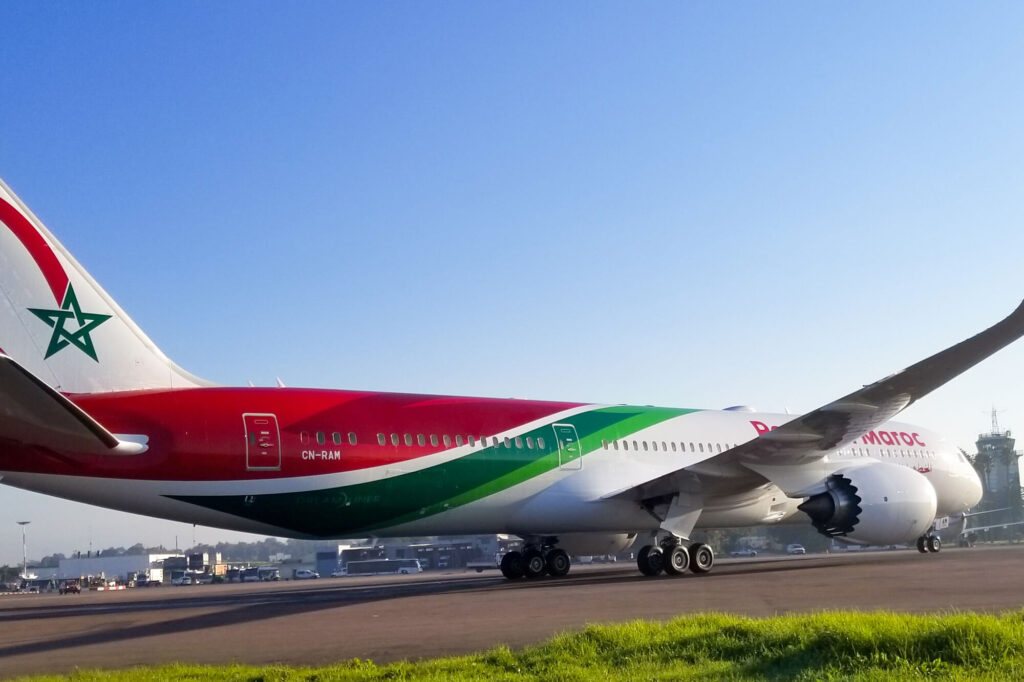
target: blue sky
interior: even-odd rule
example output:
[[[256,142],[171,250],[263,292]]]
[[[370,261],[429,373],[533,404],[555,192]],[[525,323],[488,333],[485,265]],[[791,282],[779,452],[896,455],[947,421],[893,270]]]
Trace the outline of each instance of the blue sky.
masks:
[[[222,383],[334,387],[705,407],[750,404],[764,410],[806,411],[975,333],[1008,313],[1024,296],[1022,269],[1024,58],[1021,4],[615,3],[61,3],[8,5],[0,51],[0,174],[165,352],[190,371]],[[0,487],[0,562],[20,562],[19,518],[30,518],[30,556],[133,543],[191,541],[192,527],[121,515]],[[905,420],[940,429],[969,449],[995,404],[1005,428],[1024,428],[1024,346],[1018,344],[904,412]],[[201,542],[238,537],[224,531],[197,529]]]

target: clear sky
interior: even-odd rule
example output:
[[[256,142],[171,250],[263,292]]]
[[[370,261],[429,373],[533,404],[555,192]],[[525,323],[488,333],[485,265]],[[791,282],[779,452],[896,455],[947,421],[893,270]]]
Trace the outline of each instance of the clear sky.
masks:
[[[1024,6],[1019,3],[489,3],[453,2],[6,3],[0,45],[0,174],[147,333],[183,367],[219,383],[353,388],[716,408],[745,403],[763,410],[808,411],[977,332],[1011,311],[1024,297],[1024,40]],[[136,543],[190,544],[192,527],[124,515],[0,487],[0,563],[21,561],[20,520],[29,520],[29,556]],[[994,404],[1004,429],[1024,429],[1024,341],[933,393],[901,418],[941,430],[970,451]],[[197,541],[236,540],[242,535],[199,527]]]

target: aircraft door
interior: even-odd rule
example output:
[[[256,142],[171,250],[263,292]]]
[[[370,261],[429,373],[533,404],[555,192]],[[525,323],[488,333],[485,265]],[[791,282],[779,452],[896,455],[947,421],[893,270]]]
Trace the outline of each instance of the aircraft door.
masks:
[[[281,454],[280,435],[276,416],[272,414],[252,413],[242,414],[244,424],[246,444],[246,466],[248,471],[271,470],[281,470]]]
[[[571,424],[552,424],[559,453],[559,468],[563,470],[578,470],[582,468],[581,450],[577,433],[575,426]]]

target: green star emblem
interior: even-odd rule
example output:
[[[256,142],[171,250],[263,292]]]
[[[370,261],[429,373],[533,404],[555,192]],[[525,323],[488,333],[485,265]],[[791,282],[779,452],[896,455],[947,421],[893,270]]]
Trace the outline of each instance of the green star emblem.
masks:
[[[73,288],[69,282],[63,302],[59,310],[51,310],[28,308],[31,312],[53,329],[50,341],[44,359],[47,359],[69,345],[73,345],[97,362],[98,360],[90,334],[94,330],[101,324],[113,316],[109,315],[88,313],[82,312]],[[64,325],[73,319],[78,327],[76,331],[70,331]]]

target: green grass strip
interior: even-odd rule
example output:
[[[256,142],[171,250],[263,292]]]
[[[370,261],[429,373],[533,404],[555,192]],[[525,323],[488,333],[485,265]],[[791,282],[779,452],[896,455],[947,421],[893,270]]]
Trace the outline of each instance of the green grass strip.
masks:
[[[620,625],[595,625],[516,652],[503,647],[468,656],[382,665],[356,660],[321,668],[176,665],[115,671],[80,671],[66,677],[32,677],[25,680],[127,681],[158,680],[284,682],[302,681],[439,680],[661,680],[898,680],[908,679],[979,680],[1024,679],[1024,610],[996,615],[965,613],[930,615],[830,612],[759,619],[717,614],[688,615],[664,624],[638,621]]]

